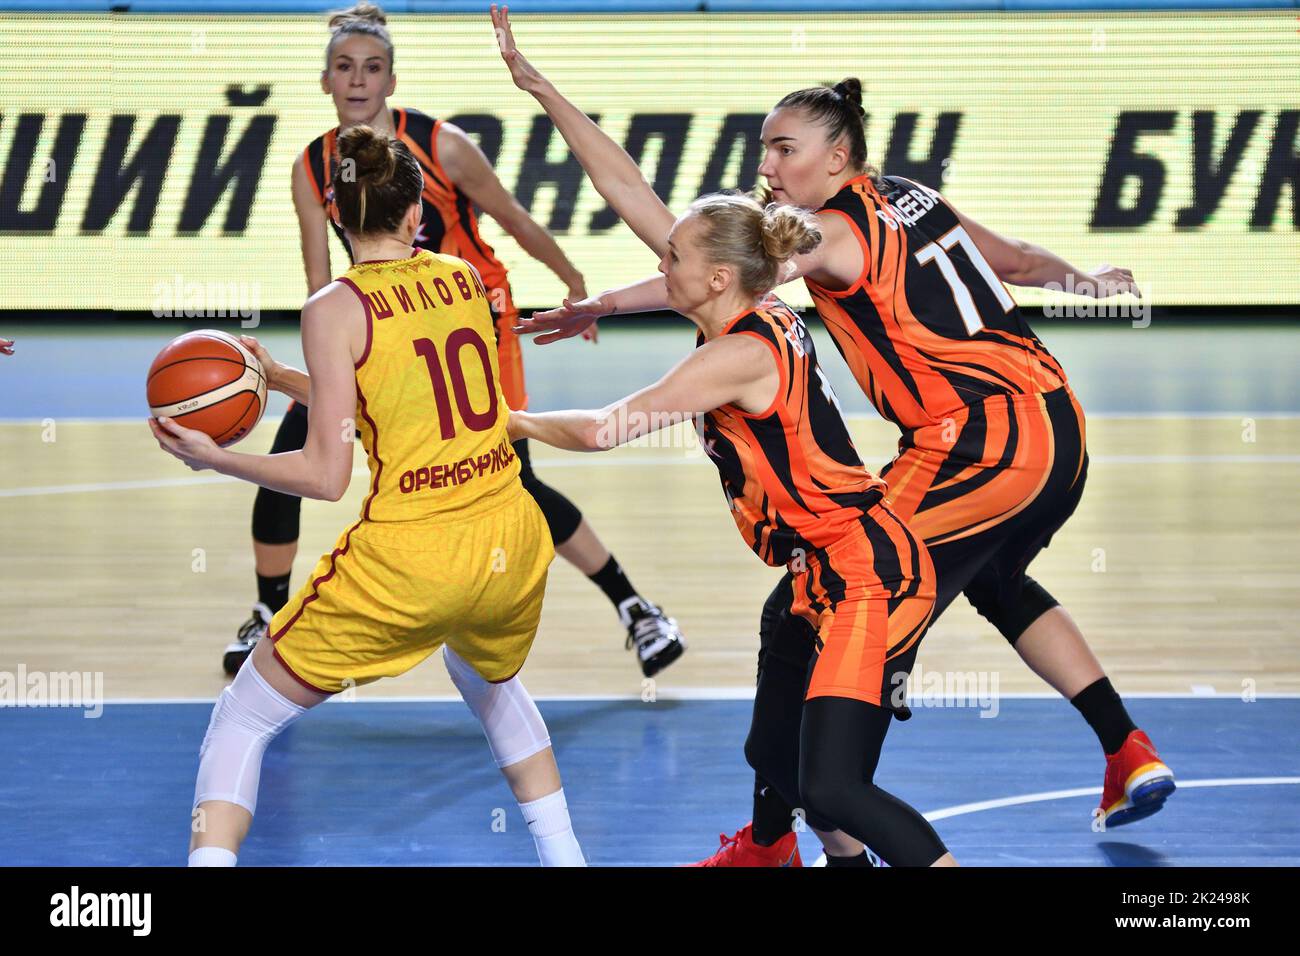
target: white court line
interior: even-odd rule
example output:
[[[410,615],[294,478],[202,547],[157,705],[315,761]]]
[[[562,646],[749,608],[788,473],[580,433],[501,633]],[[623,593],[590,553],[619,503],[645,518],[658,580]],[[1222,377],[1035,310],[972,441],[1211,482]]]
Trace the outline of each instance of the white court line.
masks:
[[[1102,787],[1087,787],[1036,793],[958,805],[922,814],[926,820],[932,822],[977,812],[1039,802],[1101,794]],[[1175,780],[1178,789],[1237,786],[1290,785],[1300,784],[1300,777],[1251,777],[1247,778],[1221,778],[1198,780]]]
[[[652,703],[682,701],[736,701],[753,700],[754,688],[734,687],[701,687],[660,691]],[[333,697],[330,702],[340,705],[351,703],[456,703],[461,701],[460,695],[410,696],[358,696],[352,702]],[[639,694],[588,695],[531,695],[535,701],[550,702],[631,702],[643,700]],[[1132,700],[1159,699],[1202,700],[1209,698],[1241,700],[1241,694],[1224,692],[1211,695],[1175,692],[1149,692],[1145,693],[1123,693],[1123,698]],[[128,698],[108,698],[100,702],[106,705],[175,704],[213,704],[216,698],[159,698],[132,697]],[[1011,692],[997,695],[998,700],[1021,699],[1058,699],[1059,695],[1053,692]],[[1254,695],[1254,699],[1300,699],[1300,692],[1261,692]],[[24,706],[16,703],[0,701],[0,708]],[[33,705],[34,710],[45,705]]]
[[[958,805],[924,813],[924,818],[931,823],[962,815],[1020,805],[1101,794],[1102,787],[1088,787],[1035,793]],[[1249,777],[1245,778],[1220,778],[1197,780],[1175,780],[1178,789],[1244,786],[1300,785],[1300,777]],[[811,865],[815,867],[827,865],[824,852]]]
[[[42,486],[34,486],[0,489],[0,498],[36,497],[49,495],[128,491],[236,482],[240,479],[222,475],[131,480],[126,481]],[[1213,464],[1300,465],[1300,454],[1292,455],[1090,455],[1091,465]],[[548,469],[606,467],[693,466],[706,460],[703,454],[679,457],[618,455],[594,455],[572,459],[540,457],[534,460],[541,467]],[[368,474],[368,468],[353,469],[353,476]]]

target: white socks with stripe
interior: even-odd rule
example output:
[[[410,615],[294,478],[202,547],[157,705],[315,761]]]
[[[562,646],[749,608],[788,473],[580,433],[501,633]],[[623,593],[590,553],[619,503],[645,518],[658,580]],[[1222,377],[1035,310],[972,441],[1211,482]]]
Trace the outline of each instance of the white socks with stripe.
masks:
[[[534,801],[518,804],[535,842],[542,867],[586,867],[586,862],[572,829],[563,788]]]

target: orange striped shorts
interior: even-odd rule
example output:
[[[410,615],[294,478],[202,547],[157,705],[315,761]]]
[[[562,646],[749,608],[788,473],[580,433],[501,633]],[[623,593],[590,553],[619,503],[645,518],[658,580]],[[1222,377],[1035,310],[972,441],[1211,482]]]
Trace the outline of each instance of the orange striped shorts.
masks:
[[[930,623],[936,595],[935,573],[925,544],[884,504],[872,507],[840,540],[791,561],[793,597],[791,613],[807,621],[816,632],[817,657],[811,673],[805,698],[833,696],[862,700],[906,716],[906,685],[920,641]]]

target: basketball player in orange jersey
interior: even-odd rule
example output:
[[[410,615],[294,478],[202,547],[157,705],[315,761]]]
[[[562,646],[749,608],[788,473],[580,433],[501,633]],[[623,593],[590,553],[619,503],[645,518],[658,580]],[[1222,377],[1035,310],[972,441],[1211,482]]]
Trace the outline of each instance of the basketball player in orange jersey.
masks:
[[[340,154],[355,164],[355,179],[338,182],[334,210],[358,262],[307,300],[302,317],[303,346],[310,376],[273,366],[277,387],[310,407],[308,431],[303,449],[266,456],[219,449],[207,435],[165,418],[149,422],[161,446],[196,470],[208,468],[287,494],[338,501],[349,487],[355,429],[360,431],[372,478],[359,520],[341,535],[333,552],[322,557],[308,583],[271,619],[270,632],[217,701],[200,753],[190,865],[232,866],[255,812],[262,755],[268,743],[307,710],[343,689],[406,672],[441,647],[453,681],[478,719],[533,835],[543,865],[585,865],[573,833],[545,723],[517,676],[534,638],[553,549],[543,515],[520,481],[520,462],[509,443],[488,292],[471,263],[413,247],[422,218],[423,173],[404,141],[357,125],[339,135]],[[381,322],[377,305],[387,299],[395,315]]]
[[[883,503],[884,484],[863,467],[816,359],[811,339],[798,316],[770,294],[781,267],[793,254],[813,249],[821,237],[814,216],[792,207],[762,206],[749,196],[704,195],[676,220],[646,183],[635,161],[541,76],[516,50],[506,11],[491,10],[504,58],[517,85],[537,98],[577,154],[611,173],[601,194],[659,258],[670,305],[697,326],[696,350],[656,383],[598,410],[510,414],[510,436],[532,438],[569,450],[600,451],[694,416],[702,420],[702,442],[718,471],[733,518],[745,542],[766,564],[790,567],[797,597],[790,612],[806,622],[816,647],[808,685],[796,714],[802,743],[797,783],[802,805],[819,828],[836,826],[875,847],[893,866],[956,865],[936,833],[918,812],[872,782],[894,707],[887,690],[909,671],[932,611],[933,573],[925,548]]]
[[[900,177],[882,176],[867,163],[860,82],[851,78],[839,84],[793,92],[778,103],[763,126],[765,157],[759,168],[777,201],[816,211],[825,240],[812,252],[794,257],[782,280],[803,277],[831,336],[865,394],[882,415],[902,429],[898,456],[880,472],[889,485],[889,504],[929,546],[938,578],[937,617],[960,592],[1002,633],[1032,670],[1073,703],[1096,734],[1108,761],[1099,815],[1109,827],[1133,822],[1159,810],[1176,785],[1145,733],[1136,727],[1072,618],[1044,588],[1026,575],[1027,566],[1078,506],[1087,471],[1084,416],[1061,367],[1030,329],[1004,285],[1067,284],[1099,296],[1137,290],[1130,271],[1107,266],[1084,274],[1044,248],[1001,237],[957,211],[934,190]],[[754,822],[723,843],[710,865],[769,865],[787,861],[798,848],[791,827],[798,740],[794,723],[764,724],[758,704],[745,753],[757,772]],[[810,650],[787,578],[777,586],[763,612],[758,697],[793,700],[801,690]],[[600,315],[663,308],[667,301],[661,276],[532,317],[522,329],[546,332],[543,342],[573,335]],[[827,836],[831,865],[862,865],[867,859],[859,846]],[[617,182],[614,174],[584,159],[584,166],[602,192]]]
[[[333,17],[321,86],[333,99],[340,125],[312,141],[294,163],[291,183],[310,295],[331,281],[328,210],[339,173],[337,143],[340,132],[361,123],[403,139],[420,164],[424,178],[422,219],[414,241],[418,247],[459,256],[472,263],[487,284],[496,317],[497,350],[503,390],[510,408],[527,408],[521,347],[513,328],[518,319],[504,265],[480,235],[473,206],[483,209],[518,241],[523,250],[550,268],[576,297],[585,296],[583,279],[552,237],[503,187],[482,152],[458,127],[414,110],[389,107],[388,100],[395,88],[394,50],[382,9],[363,3]],[[638,592],[574,504],[566,496],[539,480],[532,469],[527,442],[515,443],[525,487],[543,510],[558,553],[594,582],[611,601],[646,676],[654,674],[679,657],[686,645],[676,622]],[[270,618],[285,602],[299,534],[300,498],[261,488],[255,500],[252,525],[259,597],[251,615],[225,653],[225,670],[233,674],[265,631]],[[280,425],[271,452],[301,449],[307,429],[307,409],[295,402]],[[349,257],[355,259],[343,229],[333,227]]]

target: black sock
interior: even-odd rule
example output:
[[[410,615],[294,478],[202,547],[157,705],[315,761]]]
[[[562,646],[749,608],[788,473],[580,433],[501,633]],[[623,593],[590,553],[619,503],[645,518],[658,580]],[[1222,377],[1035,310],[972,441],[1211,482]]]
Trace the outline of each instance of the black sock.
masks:
[[[608,561],[600,570],[589,576],[590,580],[599,587],[616,607],[630,598],[637,597],[637,592],[628,579],[616,559],[611,555]]]
[[[279,576],[269,576],[257,575],[259,601],[268,607],[272,614],[277,613],[287,602],[289,591],[290,573]]]
[[[763,846],[771,846],[791,831],[793,822],[793,809],[777,793],[775,788],[770,786],[756,775],[755,780],[753,807],[753,819],[751,832],[754,843]]]
[[[1070,700],[1096,734],[1106,755],[1112,755],[1119,750],[1130,733],[1137,729],[1127,712],[1121,699],[1108,678],[1103,677],[1087,687]]]
[[[874,865],[865,849],[858,855],[853,857],[845,857],[835,856],[827,852],[826,855],[826,867],[872,867]]]

